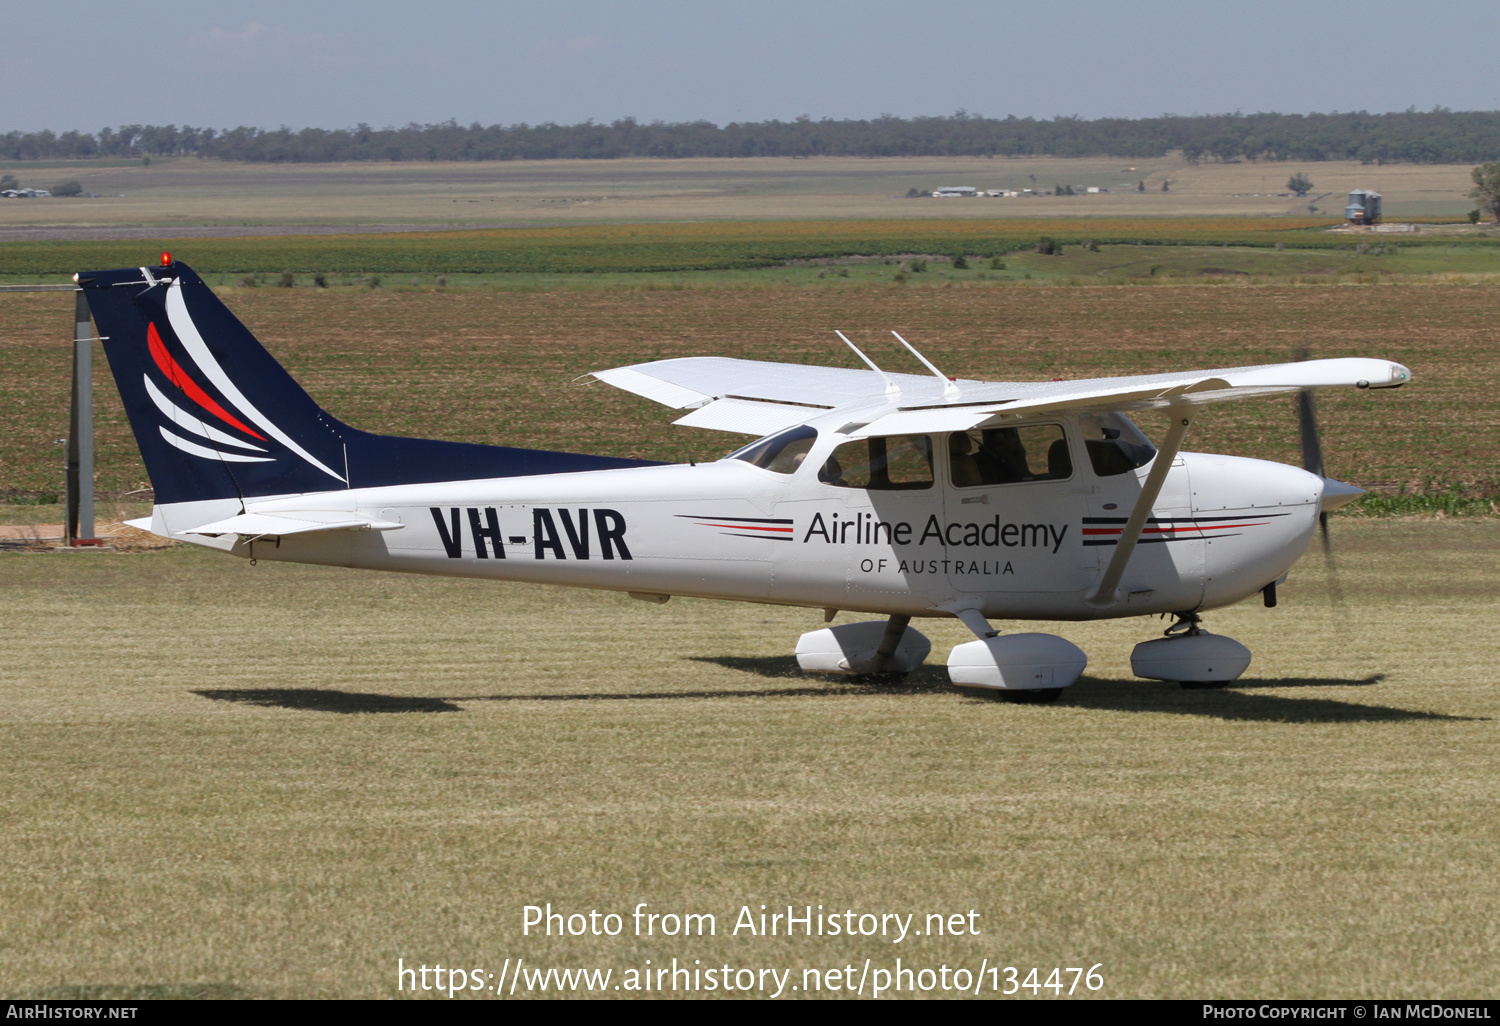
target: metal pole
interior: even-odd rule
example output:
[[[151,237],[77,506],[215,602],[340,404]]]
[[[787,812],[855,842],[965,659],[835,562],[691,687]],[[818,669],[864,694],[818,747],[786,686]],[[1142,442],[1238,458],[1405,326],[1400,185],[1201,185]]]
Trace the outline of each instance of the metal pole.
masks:
[[[65,543],[71,545],[81,538],[93,539],[94,529],[93,479],[92,382],[91,363],[93,334],[88,307],[78,284],[35,284],[31,285],[0,285],[0,293],[70,291],[79,293],[75,305],[74,366],[69,435],[65,468],[66,482]]]
[[[67,509],[66,544],[72,546],[82,540],[94,541],[95,537],[94,486],[94,453],[92,387],[92,354],[93,332],[88,304],[81,289],[76,296],[75,311],[72,396],[67,461]]]

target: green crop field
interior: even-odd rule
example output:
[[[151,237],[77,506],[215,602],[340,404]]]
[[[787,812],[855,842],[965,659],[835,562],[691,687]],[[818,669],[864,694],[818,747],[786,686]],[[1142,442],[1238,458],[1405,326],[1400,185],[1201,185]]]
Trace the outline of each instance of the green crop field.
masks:
[[[991,258],[1034,248],[1044,235],[1067,246],[1087,243],[1108,248],[1111,255],[1083,265],[1073,273],[1092,273],[1118,266],[1122,275],[1148,275],[1156,247],[1234,247],[1294,251],[1261,255],[1283,263],[1267,263],[1261,273],[1280,274],[1376,271],[1496,271],[1494,234],[1438,227],[1393,238],[1328,233],[1326,219],[1120,218],[968,219],[721,222],[674,224],[624,224],[353,235],[292,235],[179,239],[160,243],[201,273],[219,275],[299,273],[449,275],[641,273],[742,270],[857,257],[894,258],[914,254]],[[129,266],[156,255],[150,237],[143,240],[0,242],[0,275],[9,280],[56,278],[94,267]],[[1298,250],[1322,251],[1334,262],[1307,266],[1295,260]],[[1443,248],[1437,263],[1412,261],[1429,246]]]

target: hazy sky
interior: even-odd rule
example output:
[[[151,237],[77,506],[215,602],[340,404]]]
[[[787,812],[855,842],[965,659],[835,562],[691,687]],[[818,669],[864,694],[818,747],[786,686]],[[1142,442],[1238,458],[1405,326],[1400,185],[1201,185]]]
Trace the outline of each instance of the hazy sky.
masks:
[[[1430,109],[1500,109],[1495,49],[1500,33],[1500,3],[1490,0],[1320,2],[1316,0],[1037,0],[1033,2],[946,0],[755,0],[750,3],[593,0],[518,3],[459,0],[328,2],[173,0],[75,0],[59,5],[5,0],[0,9],[0,131],[99,127],[124,123],[335,127],[443,121],[494,123],[636,119],[716,121],[949,114],[961,108],[991,116],[1149,116],[1170,113]]]

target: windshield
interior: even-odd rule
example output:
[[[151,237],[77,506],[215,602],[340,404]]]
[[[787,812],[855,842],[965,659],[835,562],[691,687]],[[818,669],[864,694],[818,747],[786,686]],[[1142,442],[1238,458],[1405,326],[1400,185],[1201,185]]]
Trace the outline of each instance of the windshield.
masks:
[[[811,427],[800,425],[756,441],[730,454],[726,459],[739,459],[775,473],[790,474],[797,470],[817,440],[817,431]]]
[[[1119,412],[1099,415],[1084,415],[1079,418],[1091,464],[1096,475],[1102,477],[1123,474],[1148,464],[1155,457],[1156,449],[1136,425]]]

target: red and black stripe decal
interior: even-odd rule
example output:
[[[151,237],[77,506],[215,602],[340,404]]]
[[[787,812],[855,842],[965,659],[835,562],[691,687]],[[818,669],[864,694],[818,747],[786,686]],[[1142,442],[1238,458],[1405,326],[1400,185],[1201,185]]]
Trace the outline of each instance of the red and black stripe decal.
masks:
[[[723,528],[719,533],[734,537],[768,538],[772,540],[793,541],[794,521],[789,518],[758,518],[677,514],[678,518],[693,520],[699,526]]]
[[[1138,541],[1142,544],[1236,536],[1244,533],[1244,529],[1263,526],[1273,519],[1290,515],[1286,513],[1268,513],[1251,516],[1239,516],[1163,518],[1149,517]],[[1128,517],[1084,517],[1082,532],[1084,546],[1116,546],[1128,520]]]

